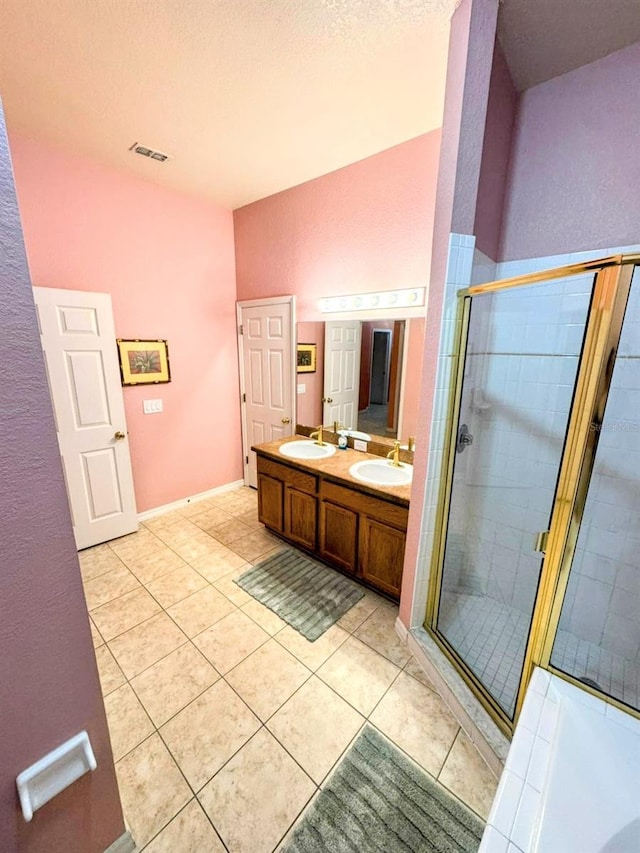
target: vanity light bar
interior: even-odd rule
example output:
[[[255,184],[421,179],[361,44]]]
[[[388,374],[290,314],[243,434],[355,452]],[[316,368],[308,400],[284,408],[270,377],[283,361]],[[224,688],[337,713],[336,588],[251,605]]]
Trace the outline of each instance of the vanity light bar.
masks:
[[[329,297],[320,300],[320,309],[322,313],[342,312],[377,309],[419,307],[425,305],[425,288],[406,289],[353,295]]]

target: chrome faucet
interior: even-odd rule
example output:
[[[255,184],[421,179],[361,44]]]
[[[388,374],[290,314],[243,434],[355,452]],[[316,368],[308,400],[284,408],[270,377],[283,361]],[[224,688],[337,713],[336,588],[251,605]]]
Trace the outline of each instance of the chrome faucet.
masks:
[[[387,458],[393,458],[390,464],[396,467],[402,467],[399,459],[400,447],[400,440],[394,440],[394,449],[387,454]]]
[[[323,426],[322,424],[316,429],[318,430],[313,432],[309,435],[311,439],[317,437],[316,444],[320,446],[324,446],[325,442],[323,442]]]

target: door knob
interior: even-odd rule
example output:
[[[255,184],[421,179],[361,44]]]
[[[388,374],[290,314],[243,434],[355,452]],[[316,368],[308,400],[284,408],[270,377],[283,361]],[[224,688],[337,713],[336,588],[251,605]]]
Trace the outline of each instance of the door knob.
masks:
[[[325,398],[323,396],[322,401],[324,404],[325,402],[330,404],[333,403],[333,399],[329,397]]]
[[[126,435],[124,432],[120,431],[116,431],[114,435],[114,439],[118,441],[118,440],[122,440],[125,439]]]
[[[290,418],[288,417],[285,417],[281,418],[281,423],[284,424],[289,424],[290,422]]]

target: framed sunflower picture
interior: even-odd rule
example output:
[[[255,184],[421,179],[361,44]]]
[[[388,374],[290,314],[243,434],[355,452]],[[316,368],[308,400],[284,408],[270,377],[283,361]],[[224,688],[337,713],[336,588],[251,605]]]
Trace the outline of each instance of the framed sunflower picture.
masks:
[[[121,377],[123,386],[166,383],[171,381],[167,340],[117,339]]]
[[[297,346],[297,373],[316,373],[317,348],[317,344],[313,343],[299,343]]]

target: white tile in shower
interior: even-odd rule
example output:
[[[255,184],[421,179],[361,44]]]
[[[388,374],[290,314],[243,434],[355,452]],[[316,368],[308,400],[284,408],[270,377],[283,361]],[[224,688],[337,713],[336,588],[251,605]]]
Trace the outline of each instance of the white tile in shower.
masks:
[[[487,822],[494,827],[501,834],[507,838],[511,837],[517,808],[521,798],[524,786],[524,781],[509,770],[503,770],[491,811]]]
[[[487,826],[483,834],[482,841],[478,853],[508,853],[509,841],[492,826]]]
[[[533,834],[540,805],[540,792],[530,785],[525,783],[519,805],[517,811],[511,835],[512,840],[518,848],[523,851],[530,850]]]
[[[538,729],[538,736],[551,743],[558,722],[559,706],[559,696],[558,701],[554,701],[548,692],[547,697],[541,713]]]
[[[543,790],[551,753],[551,747],[549,743],[539,738],[532,744],[532,750],[527,772],[526,783],[539,792]]]

